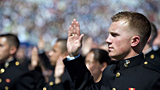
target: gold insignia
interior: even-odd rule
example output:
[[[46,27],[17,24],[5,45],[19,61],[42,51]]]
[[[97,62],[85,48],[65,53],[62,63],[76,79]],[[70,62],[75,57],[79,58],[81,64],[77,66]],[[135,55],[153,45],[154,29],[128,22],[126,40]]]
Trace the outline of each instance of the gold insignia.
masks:
[[[154,55],[153,54],[149,57],[152,59],[154,59]]]
[[[148,63],[149,62],[145,61],[144,64],[147,65]]]
[[[43,87],[43,90],[47,90],[47,88],[45,87]]]
[[[0,77],[0,82],[1,84],[2,80]]]
[[[127,59],[124,64],[125,68],[126,66],[127,68],[130,63],[129,59],[128,61]]]
[[[18,66],[19,64],[18,60],[17,62],[16,60],[15,65]]]
[[[116,74],[117,79],[119,76],[120,78],[120,73],[118,71]]]
[[[52,81],[48,84],[51,86],[54,84]]]
[[[8,90],[10,88],[7,86],[5,86],[5,90]]]
[[[124,66],[127,67],[128,67],[128,64],[124,63]]]
[[[1,74],[5,72],[5,69],[3,68],[1,68],[0,72]]]
[[[8,68],[9,64],[8,62],[6,63],[5,64],[5,68]]]
[[[116,90],[116,88],[112,88],[112,90]]]

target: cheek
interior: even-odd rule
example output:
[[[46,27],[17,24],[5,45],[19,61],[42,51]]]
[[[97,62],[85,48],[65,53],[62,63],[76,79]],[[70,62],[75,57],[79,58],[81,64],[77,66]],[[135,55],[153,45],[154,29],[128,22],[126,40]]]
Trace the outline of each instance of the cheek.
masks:
[[[120,39],[122,40],[118,39],[120,40],[115,41],[115,47],[114,48],[120,51],[123,50],[125,50],[129,45],[130,47],[129,42],[129,41],[124,39]]]

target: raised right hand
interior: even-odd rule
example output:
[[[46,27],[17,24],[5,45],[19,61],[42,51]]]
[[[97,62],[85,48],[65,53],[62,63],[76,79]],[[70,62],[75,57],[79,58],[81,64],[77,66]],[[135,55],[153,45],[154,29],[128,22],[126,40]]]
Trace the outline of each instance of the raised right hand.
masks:
[[[76,19],[74,19],[71,24],[69,28],[68,35],[67,44],[67,48],[68,52],[71,57],[74,57],[80,54],[80,52],[82,45],[82,40],[83,34],[80,34],[80,28],[78,20],[77,22]]]

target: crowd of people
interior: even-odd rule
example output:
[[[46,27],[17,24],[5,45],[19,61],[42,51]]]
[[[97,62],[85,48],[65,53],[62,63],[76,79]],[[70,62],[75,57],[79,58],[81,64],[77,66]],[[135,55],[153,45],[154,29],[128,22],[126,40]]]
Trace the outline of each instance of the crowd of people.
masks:
[[[54,43],[54,39],[52,38],[63,37],[67,37],[68,24],[69,25],[70,25],[70,21],[75,18],[80,21],[79,22],[81,26],[82,32],[82,33],[87,34],[93,38],[97,43],[101,44],[106,37],[106,28],[108,28],[111,21],[110,18],[113,14],[117,13],[117,11],[127,10],[140,12],[146,15],[149,19],[151,21],[156,24],[156,25],[159,29],[160,21],[160,17],[159,19],[160,13],[160,8],[159,6],[160,2],[157,0],[137,0],[133,1],[123,0],[86,0],[52,0],[1,0],[0,3],[0,16],[1,14],[0,21],[1,19],[0,28],[0,32],[12,32],[18,34],[18,38],[19,37],[21,42],[26,42],[32,45],[36,45],[38,41],[38,37],[43,33],[43,37],[46,43],[49,43],[50,47],[53,45],[50,41]]]
[[[160,78],[159,74],[160,70],[160,37],[159,39],[160,33],[159,29],[160,25],[160,11],[159,2],[156,0],[131,1],[123,0],[113,0],[115,1],[103,0],[98,1],[96,0],[49,0],[45,1],[41,0],[2,0],[0,3],[0,21],[1,19],[0,28],[0,90],[138,90],[160,90]]]

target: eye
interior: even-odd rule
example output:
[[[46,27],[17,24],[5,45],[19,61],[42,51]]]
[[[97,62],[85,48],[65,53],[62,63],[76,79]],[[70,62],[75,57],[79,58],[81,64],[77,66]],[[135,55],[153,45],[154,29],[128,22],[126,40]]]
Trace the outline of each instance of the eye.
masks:
[[[114,33],[110,34],[114,37],[118,36],[118,34]]]
[[[54,49],[51,50],[54,52],[56,52],[56,50]]]

